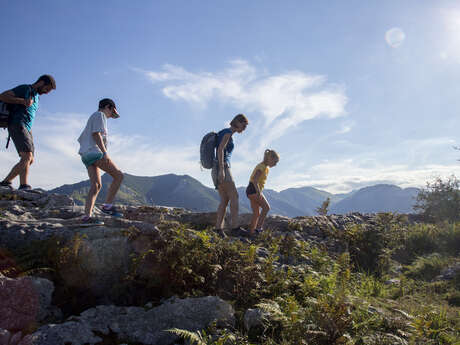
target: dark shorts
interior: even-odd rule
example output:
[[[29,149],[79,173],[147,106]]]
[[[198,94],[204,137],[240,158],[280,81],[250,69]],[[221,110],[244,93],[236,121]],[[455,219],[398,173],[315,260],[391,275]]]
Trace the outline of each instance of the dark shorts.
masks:
[[[250,181],[246,189],[246,195],[248,196],[254,194],[258,193],[257,192],[255,187],[253,183],[251,182]]]
[[[18,153],[25,152],[30,152],[34,153],[34,146],[32,133],[26,127],[22,125],[11,125],[7,128],[9,133]]]

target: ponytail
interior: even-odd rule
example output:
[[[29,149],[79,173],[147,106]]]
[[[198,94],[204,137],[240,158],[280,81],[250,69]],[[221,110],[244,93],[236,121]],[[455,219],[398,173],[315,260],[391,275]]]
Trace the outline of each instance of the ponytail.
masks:
[[[269,158],[270,157],[275,158],[275,159],[278,163],[280,156],[279,158],[279,154],[275,151],[271,149],[266,149],[264,152],[264,156],[263,161],[266,165]]]

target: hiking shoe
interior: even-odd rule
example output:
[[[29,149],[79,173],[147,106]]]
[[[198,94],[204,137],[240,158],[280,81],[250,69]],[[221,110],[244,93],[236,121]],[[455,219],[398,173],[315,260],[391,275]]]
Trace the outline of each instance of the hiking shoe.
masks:
[[[88,226],[86,227],[95,226],[99,226],[104,225],[104,222],[94,217],[82,217],[80,225],[83,226]]]
[[[12,183],[7,181],[3,181],[1,182],[0,183],[0,187],[10,188],[8,189],[13,190],[15,189],[12,187]]]
[[[30,185],[26,184],[21,184],[18,189],[19,190],[28,191],[32,190],[32,187]]]
[[[223,229],[216,229],[212,230],[220,237],[223,238],[227,238],[227,235]]]
[[[234,228],[231,230],[234,235],[242,237],[248,237],[249,234],[247,230],[241,227],[236,227],[238,228]]]
[[[99,209],[104,213],[110,215],[114,217],[123,217],[123,214],[119,212],[115,206],[111,206],[110,208],[105,208],[107,207],[103,206]]]

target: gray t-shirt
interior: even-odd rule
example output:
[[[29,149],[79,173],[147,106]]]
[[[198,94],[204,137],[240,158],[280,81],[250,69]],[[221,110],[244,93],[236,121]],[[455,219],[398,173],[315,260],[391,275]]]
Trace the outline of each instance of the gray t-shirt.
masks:
[[[102,152],[97,145],[92,135],[93,133],[100,132],[105,146],[107,147],[107,120],[105,114],[102,112],[98,111],[93,113],[88,120],[85,128],[78,139],[78,141],[80,144],[79,154],[82,155],[89,153],[98,152]]]

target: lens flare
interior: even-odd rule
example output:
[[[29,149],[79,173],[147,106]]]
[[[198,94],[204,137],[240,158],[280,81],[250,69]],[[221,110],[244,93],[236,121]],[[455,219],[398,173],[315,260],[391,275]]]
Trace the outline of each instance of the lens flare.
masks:
[[[395,27],[388,30],[385,34],[385,39],[388,45],[393,48],[397,48],[401,46],[403,43],[405,39],[405,34],[402,29],[398,28]]]

